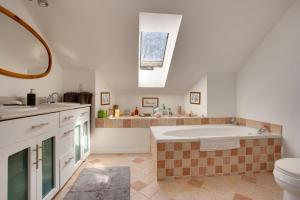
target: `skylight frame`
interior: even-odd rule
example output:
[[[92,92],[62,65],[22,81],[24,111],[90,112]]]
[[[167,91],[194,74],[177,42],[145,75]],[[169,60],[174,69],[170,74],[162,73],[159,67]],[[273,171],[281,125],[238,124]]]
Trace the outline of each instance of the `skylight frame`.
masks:
[[[137,64],[138,72],[138,88],[164,88],[165,86],[171,64],[174,51],[178,34],[180,27],[182,19],[182,15],[172,14],[150,13],[141,12],[139,15],[139,40],[138,38],[139,43]],[[163,67],[153,67],[155,68],[148,67],[149,70],[141,69],[140,65],[140,61],[141,55],[140,56],[141,38],[141,32],[165,32],[169,33],[168,38],[167,44],[165,50],[164,58]]]

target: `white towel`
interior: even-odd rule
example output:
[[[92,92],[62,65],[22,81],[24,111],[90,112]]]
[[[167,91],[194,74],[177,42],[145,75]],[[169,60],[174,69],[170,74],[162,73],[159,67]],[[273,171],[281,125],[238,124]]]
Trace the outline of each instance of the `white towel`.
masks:
[[[211,151],[220,150],[235,149],[240,147],[240,139],[236,137],[233,137],[229,138],[206,138],[200,139],[200,151]]]

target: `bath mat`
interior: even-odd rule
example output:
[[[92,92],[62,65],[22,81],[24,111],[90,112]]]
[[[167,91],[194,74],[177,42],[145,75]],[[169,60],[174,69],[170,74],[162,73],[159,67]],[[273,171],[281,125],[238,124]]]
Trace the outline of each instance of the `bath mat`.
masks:
[[[64,198],[64,200],[130,200],[130,168],[126,166],[124,167],[109,167],[101,169],[97,168],[87,168],[82,171],[77,179],[69,191]]]

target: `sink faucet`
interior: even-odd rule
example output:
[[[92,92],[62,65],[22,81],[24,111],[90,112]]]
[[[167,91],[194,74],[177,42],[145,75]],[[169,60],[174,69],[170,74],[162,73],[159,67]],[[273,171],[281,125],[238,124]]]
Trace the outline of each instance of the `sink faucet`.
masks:
[[[258,130],[258,134],[261,135],[269,132],[269,130],[265,127],[263,127]]]
[[[55,92],[53,93],[52,93],[48,96],[46,100],[48,104],[53,103],[55,103],[56,102],[54,96],[55,98],[55,95],[57,100],[59,96],[59,93]]]

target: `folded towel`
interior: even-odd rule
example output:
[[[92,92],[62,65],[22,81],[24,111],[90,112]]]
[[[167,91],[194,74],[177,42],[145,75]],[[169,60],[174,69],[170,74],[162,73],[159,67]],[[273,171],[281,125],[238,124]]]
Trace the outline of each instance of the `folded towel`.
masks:
[[[92,102],[92,93],[86,92],[80,92],[78,96],[79,103],[82,104],[91,104]]]
[[[223,150],[239,148],[240,146],[240,139],[235,137],[230,137],[232,138],[206,138],[200,139],[200,151],[208,151]]]
[[[78,101],[78,93],[76,92],[68,92],[64,94],[63,101],[66,102],[70,102],[77,103]]]

